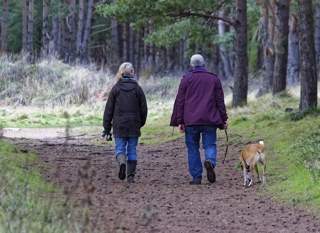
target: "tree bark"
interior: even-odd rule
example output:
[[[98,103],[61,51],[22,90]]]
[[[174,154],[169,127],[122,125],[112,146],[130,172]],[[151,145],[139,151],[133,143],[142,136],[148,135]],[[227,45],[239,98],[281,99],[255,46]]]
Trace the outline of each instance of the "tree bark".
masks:
[[[315,44],[316,56],[318,71],[318,75],[320,72],[320,2],[318,1],[316,1],[315,6],[315,24],[314,22],[315,30]]]
[[[33,55],[33,0],[29,0],[28,10],[27,31],[27,46],[28,60],[30,61],[34,60],[32,59]]]
[[[130,32],[131,36],[130,41],[130,52],[131,50],[130,56],[130,60],[134,67],[136,67],[136,50],[137,52],[136,47],[136,33],[132,27],[130,27]]]
[[[42,31],[42,55],[43,57],[47,57],[49,53],[49,43],[50,39],[49,30],[49,10],[50,0],[43,0],[43,14]]]
[[[220,44],[219,47],[220,58],[221,58],[224,70],[225,77],[223,78],[228,79],[233,77],[233,75],[232,68],[229,54],[231,53],[229,52],[223,44]],[[220,20],[218,22],[218,32],[220,37],[223,37],[225,34],[226,30],[226,26],[224,21]],[[225,17],[225,10],[223,10],[219,13],[220,17]]]
[[[77,56],[79,57],[81,53],[82,45],[83,34],[84,24],[84,10],[85,12],[84,5],[84,0],[79,0],[79,5],[78,22],[76,46]]]
[[[70,63],[75,61],[76,57],[76,35],[77,31],[76,26],[77,28],[76,15],[76,0],[67,0],[66,2],[68,6],[68,14],[66,18],[66,28],[67,32],[66,39],[66,48],[67,52],[65,58],[66,61]]]
[[[23,0],[22,17],[22,48],[23,52],[27,52],[27,48],[28,32],[28,16],[29,0]]]
[[[275,0],[276,11],[276,15],[275,38],[275,58],[274,69],[273,86],[272,91],[274,95],[285,90],[286,88],[287,67],[288,55],[288,46],[289,24],[289,0]]]
[[[136,74],[138,80],[140,76],[141,66],[141,62],[143,59],[143,53],[144,49],[143,40],[144,30],[143,28],[138,32],[137,47],[137,55],[136,60],[137,58],[136,70]]]
[[[316,61],[314,39],[314,25],[313,18],[312,1],[298,0],[299,10],[299,28],[300,50],[300,67],[301,65],[300,74],[301,85],[300,108],[301,111],[305,111],[309,109],[317,107],[317,76]]]
[[[91,30],[92,21],[94,5],[94,0],[88,0],[87,6],[87,10],[85,26],[84,31],[82,44],[81,49],[82,52],[80,57],[81,61],[87,63],[89,60],[89,46]]]
[[[150,43],[145,43],[144,46],[144,52],[145,56],[144,59],[143,68],[145,69],[149,67],[151,63],[151,47]],[[146,37],[150,32],[150,27],[148,24],[145,28],[144,37]]]
[[[275,17],[274,6],[268,0],[264,0],[261,6],[261,13],[262,17],[260,23],[261,21],[261,30],[263,49],[263,79],[262,86],[258,92],[258,96],[265,94],[271,90],[273,80],[274,66],[274,41],[275,21]]]
[[[299,78],[299,45],[298,24],[298,19],[296,15],[292,14],[290,18],[289,35],[289,39],[288,58],[288,62],[287,79],[290,84],[293,84],[298,82]]]
[[[125,60],[124,57],[125,56],[124,51],[124,38],[123,40],[124,29],[123,24],[119,23],[118,23],[117,27],[118,35],[117,48],[118,46],[118,54],[120,62],[124,61]]]
[[[212,72],[216,74],[220,73],[219,72],[219,46],[215,44],[213,44],[212,51]]]
[[[119,38],[118,23],[116,19],[112,17],[111,22],[111,43],[110,47],[111,49],[110,53],[111,53],[109,57],[110,59],[111,60],[107,62],[110,64],[112,72],[116,72],[117,67],[120,59],[121,59],[119,48]]]
[[[130,41],[131,35],[130,30],[131,32],[130,28],[130,24],[129,23],[125,23],[125,35],[124,39],[125,45],[125,59],[128,63],[130,60],[130,56],[131,58],[130,51],[131,53],[130,49],[131,45],[130,47]]]
[[[7,50],[8,32],[8,21],[9,11],[8,0],[3,0],[2,11],[1,31],[1,51],[6,52]]]
[[[247,104],[248,82],[248,65],[247,42],[247,0],[236,0],[236,22],[235,31],[236,35],[235,42],[235,49],[236,53],[235,64],[234,78],[233,97],[233,107],[243,106]]]
[[[60,26],[59,22],[59,18],[58,16],[54,16],[52,17],[52,21],[51,38],[49,44],[49,54],[52,56],[58,56],[59,48],[59,40],[60,34],[59,26]]]

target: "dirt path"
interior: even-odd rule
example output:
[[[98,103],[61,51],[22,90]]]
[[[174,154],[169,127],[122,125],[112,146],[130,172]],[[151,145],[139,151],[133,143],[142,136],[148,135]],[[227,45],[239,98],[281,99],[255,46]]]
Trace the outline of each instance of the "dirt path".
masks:
[[[95,190],[91,197],[93,204],[93,216],[97,221],[101,232],[172,232],[176,233],[193,232],[279,232],[283,233],[288,232],[320,232],[320,220],[306,212],[274,202],[270,198],[255,194],[258,186],[248,189],[242,187],[241,171],[235,170],[239,148],[231,147],[228,162],[224,165],[219,165],[217,169],[217,183],[208,186],[206,179],[202,186],[190,186],[183,141],[179,140],[156,146],[139,146],[139,160],[136,184],[130,185],[117,179],[116,164],[113,154],[113,149],[111,145],[98,146],[86,139],[75,139],[70,141],[65,146],[63,140],[43,141],[16,139],[14,143],[25,149],[36,151],[46,166],[45,174],[48,179],[66,188],[74,186],[79,176],[79,169],[83,168],[90,160],[89,174],[96,173],[92,178]],[[73,199],[84,199],[86,194],[79,188],[73,192]],[[224,148],[220,148],[221,154]],[[57,166],[59,171],[57,176]]]

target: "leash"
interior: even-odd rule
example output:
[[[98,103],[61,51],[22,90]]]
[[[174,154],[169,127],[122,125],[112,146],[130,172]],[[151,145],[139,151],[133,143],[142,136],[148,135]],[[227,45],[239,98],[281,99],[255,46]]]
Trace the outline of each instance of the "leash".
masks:
[[[224,129],[225,134],[226,138],[226,143],[227,143],[225,151],[224,160],[223,158],[222,164],[224,164],[227,156],[229,144],[229,140],[228,133],[227,129]]]

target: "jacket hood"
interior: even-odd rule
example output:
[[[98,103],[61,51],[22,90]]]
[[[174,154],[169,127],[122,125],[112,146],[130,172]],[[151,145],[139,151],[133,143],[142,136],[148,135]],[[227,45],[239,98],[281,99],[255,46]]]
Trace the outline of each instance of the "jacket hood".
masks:
[[[133,78],[125,77],[121,78],[118,82],[119,88],[124,91],[131,91],[136,88],[138,84],[137,83]]]

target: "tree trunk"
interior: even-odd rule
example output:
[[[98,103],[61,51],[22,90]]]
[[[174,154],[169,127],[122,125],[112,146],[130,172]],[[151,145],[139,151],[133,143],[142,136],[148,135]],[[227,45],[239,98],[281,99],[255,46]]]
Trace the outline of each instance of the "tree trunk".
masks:
[[[263,49],[263,81],[262,86],[258,92],[258,96],[265,94],[271,90],[273,80],[274,66],[274,42],[275,20],[275,14],[273,5],[268,2],[270,1],[264,1],[261,7],[261,16],[262,14],[261,23],[261,29]]]
[[[233,97],[233,107],[243,106],[247,104],[248,82],[248,65],[247,42],[247,0],[236,0],[236,22],[235,31],[236,35],[235,42],[235,49],[236,53],[235,64],[234,78]]]
[[[118,23],[116,19],[112,17],[111,22],[111,44],[110,49],[111,47],[110,56],[108,56],[110,60],[108,63],[110,66],[112,71],[115,72],[116,72],[117,67],[120,59],[121,59],[119,48],[119,38]]]
[[[76,35],[77,31],[76,26],[77,28],[76,13],[76,0],[69,0],[67,1],[68,7],[68,15],[66,18],[66,24],[67,34],[68,34],[66,39],[67,39],[66,43],[67,57],[65,57],[65,60],[70,63],[70,62],[74,62],[76,58]]]
[[[82,46],[83,31],[84,27],[84,0],[79,0],[79,5],[78,22],[77,35],[76,46],[77,56],[80,57]]]
[[[272,91],[274,95],[285,90],[286,88],[287,67],[288,55],[288,45],[289,23],[289,0],[275,0],[276,12],[276,16],[275,39],[275,58],[274,69],[273,86]]]
[[[117,25],[118,38],[117,45],[118,51],[118,55],[120,62],[124,61],[125,60],[124,57],[124,46],[123,33],[124,31],[123,24],[119,23]],[[118,67],[118,64],[117,65]]]
[[[144,32],[143,28],[138,32],[137,47],[137,55],[136,60],[137,58],[136,70],[136,74],[138,80],[140,76],[141,66],[141,62],[143,59],[143,49],[144,51],[143,38]]]
[[[149,67],[151,63],[151,48],[150,43],[145,43],[144,46],[144,54],[145,54],[143,66],[144,69],[149,68]],[[146,37],[150,32],[150,27],[148,24],[145,28],[144,37]]]
[[[49,54],[52,56],[58,56],[59,46],[59,36],[60,38],[59,31],[59,17],[57,16],[53,16],[52,19],[52,20],[51,39],[49,43]]]
[[[315,6],[315,24],[314,22],[315,28],[315,41],[316,59],[317,61],[318,73],[320,73],[320,2],[318,1],[316,1]]]
[[[225,77],[223,78],[228,79],[229,79],[233,77],[233,75],[231,63],[229,53],[230,55],[230,51],[227,50],[224,44],[220,44],[219,47],[220,58],[221,58],[224,70]],[[221,20],[219,20],[218,23],[218,32],[220,37],[224,37],[226,31],[226,27],[225,23]],[[219,15],[221,16],[219,17],[226,17],[225,10],[222,10]]]
[[[130,56],[130,60],[134,67],[136,67],[136,32],[132,29],[134,28],[130,27],[130,32],[131,36],[130,41],[130,52],[131,50]]]
[[[6,52],[7,50],[8,30],[8,17],[9,11],[8,0],[3,0],[2,11],[1,31],[1,51]]]
[[[43,57],[47,57],[49,53],[49,43],[50,39],[49,30],[49,10],[50,0],[43,0],[43,14],[42,31],[42,55]]]
[[[288,63],[287,78],[288,82],[291,84],[297,83],[299,79],[299,45],[298,24],[298,20],[296,15],[292,14],[290,18],[289,37],[288,59]]]
[[[125,36],[124,40],[125,44],[125,58],[128,63],[130,60],[130,56],[131,58],[130,54],[131,50],[130,52],[130,40],[131,36],[130,31],[131,31],[130,29],[130,25],[129,23],[125,23]]]
[[[180,55],[179,68],[180,70],[184,70],[185,68],[185,56],[186,46],[185,39],[182,39],[180,42]]]
[[[89,60],[89,46],[91,30],[92,21],[94,4],[94,0],[88,0],[87,9],[86,19],[84,31],[82,44],[81,49],[82,52],[80,57],[81,61],[87,63]]]
[[[28,16],[29,0],[23,0],[22,17],[22,48],[23,52],[27,52],[27,48],[28,32]]]
[[[30,61],[34,60],[32,59],[33,55],[33,0],[29,0],[28,10],[27,31],[27,50],[29,58],[28,60]]]
[[[298,1],[299,9],[299,23],[300,55],[300,74],[301,86],[300,109],[301,111],[305,111],[309,109],[317,107],[317,76],[316,61],[314,39],[314,32],[312,2],[310,1],[300,0]]]

